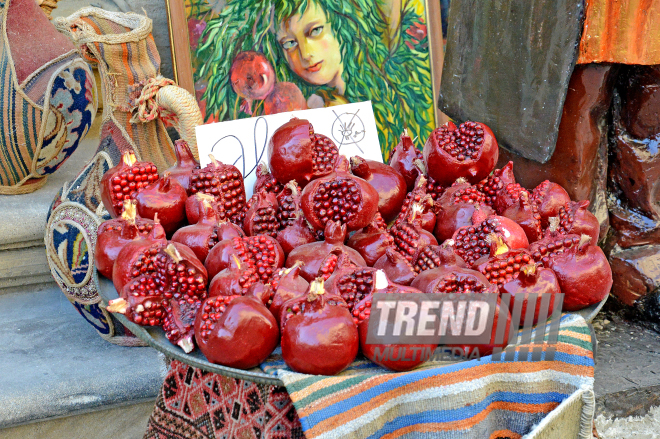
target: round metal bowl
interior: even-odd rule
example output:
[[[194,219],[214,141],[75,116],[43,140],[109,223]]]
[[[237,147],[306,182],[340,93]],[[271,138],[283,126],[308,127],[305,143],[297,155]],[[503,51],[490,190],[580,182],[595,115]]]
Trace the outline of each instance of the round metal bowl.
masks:
[[[174,345],[167,339],[163,330],[159,327],[146,327],[140,326],[130,321],[123,314],[115,313],[114,316],[135,335],[150,346],[161,352],[167,356],[178,360],[184,363],[202,370],[219,374],[225,376],[263,384],[278,386],[284,385],[278,378],[265,373],[258,368],[254,368],[250,370],[244,370],[227,367],[211,363],[205,357],[197,348],[189,354],[184,353],[180,347]],[[111,280],[98,275],[98,284],[100,287],[100,294],[105,305],[111,300],[117,298],[118,294]]]

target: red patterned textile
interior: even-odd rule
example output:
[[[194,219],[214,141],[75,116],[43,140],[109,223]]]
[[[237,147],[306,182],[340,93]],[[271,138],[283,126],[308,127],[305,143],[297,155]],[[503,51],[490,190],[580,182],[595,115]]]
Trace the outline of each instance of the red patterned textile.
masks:
[[[295,408],[284,387],[271,386],[227,377],[197,369],[173,359],[168,375],[165,379],[149,422],[144,439],[296,439],[305,439]]]

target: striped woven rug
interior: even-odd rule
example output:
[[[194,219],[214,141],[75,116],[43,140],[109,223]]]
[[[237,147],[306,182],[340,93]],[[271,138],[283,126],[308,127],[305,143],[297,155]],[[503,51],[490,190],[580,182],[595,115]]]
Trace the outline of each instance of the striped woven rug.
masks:
[[[272,356],[261,368],[268,373],[277,374],[284,383],[296,409],[307,439],[360,438],[520,438],[531,430],[551,411],[583,385],[593,386],[594,367],[592,343],[589,328],[582,317],[570,314],[562,317],[554,358],[550,361],[545,361],[545,352],[540,361],[518,361],[518,350],[540,345],[519,345],[516,349],[515,361],[495,361],[490,356],[477,360],[449,363],[432,361],[417,369],[404,373],[391,373],[365,360],[356,360],[349,369],[334,377],[305,375],[290,371],[278,355]]]

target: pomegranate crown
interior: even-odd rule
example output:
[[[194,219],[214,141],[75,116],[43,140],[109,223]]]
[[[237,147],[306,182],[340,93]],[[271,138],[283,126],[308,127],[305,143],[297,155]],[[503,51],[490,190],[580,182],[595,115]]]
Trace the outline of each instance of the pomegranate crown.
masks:
[[[314,302],[325,294],[324,282],[323,278],[319,277],[312,281],[309,287],[309,292],[307,296],[307,302]]]
[[[137,162],[137,158],[133,152],[125,152],[122,158],[123,163],[128,166],[132,166],[133,164]]]
[[[132,199],[123,199],[123,211],[120,217],[130,223],[135,223],[136,218],[137,214],[136,206],[137,204],[136,200]]]

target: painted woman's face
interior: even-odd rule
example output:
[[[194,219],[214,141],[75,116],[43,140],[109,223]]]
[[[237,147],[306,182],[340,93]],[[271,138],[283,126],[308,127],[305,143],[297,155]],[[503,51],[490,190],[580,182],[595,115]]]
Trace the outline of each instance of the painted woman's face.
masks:
[[[328,85],[339,88],[343,83],[341,76],[343,71],[343,66],[339,44],[327,20],[324,10],[314,2],[310,2],[306,11],[301,15],[295,15],[285,22],[281,23],[277,33],[277,38],[283,50],[288,64],[295,73],[309,83],[316,85]]]

